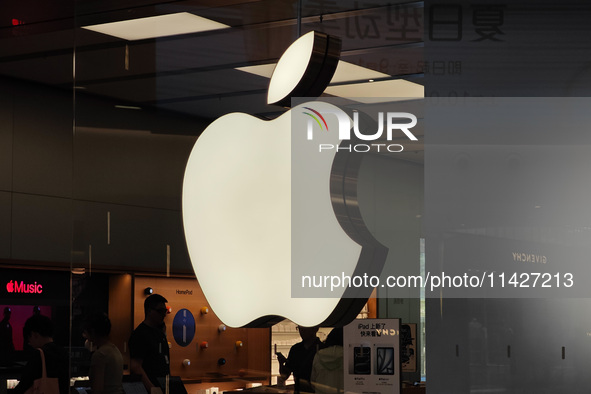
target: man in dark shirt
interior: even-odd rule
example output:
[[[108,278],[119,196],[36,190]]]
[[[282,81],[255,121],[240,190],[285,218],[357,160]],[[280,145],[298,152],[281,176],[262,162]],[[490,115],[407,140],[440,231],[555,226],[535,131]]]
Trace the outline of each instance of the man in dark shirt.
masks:
[[[159,294],[153,294],[146,298],[144,305],[145,319],[134,331],[131,336],[129,342],[131,361],[130,365],[132,373],[139,375],[149,394],[153,389],[159,387],[158,378],[164,377],[170,374],[169,359],[169,350],[164,321],[167,311],[166,304],[167,300]]]
[[[43,350],[45,360],[47,376],[50,378],[58,378],[60,394],[69,394],[69,365],[68,354],[66,350],[53,342],[53,325],[51,321],[48,317],[41,315],[36,315],[27,320],[23,328],[23,334],[25,339],[32,348]],[[33,384],[34,380],[41,378],[42,374],[42,365],[40,352],[37,349],[30,352],[30,357],[23,371],[18,385],[11,392],[11,394],[22,394],[30,388]]]
[[[318,327],[306,327],[298,326],[298,328],[302,341],[292,346],[287,359],[281,354],[277,354],[277,358],[279,362],[280,369],[280,373],[283,379],[287,379],[292,372],[294,376],[294,392],[297,393],[314,391],[310,381],[312,366],[315,354],[321,344],[320,340],[316,335],[318,331]]]

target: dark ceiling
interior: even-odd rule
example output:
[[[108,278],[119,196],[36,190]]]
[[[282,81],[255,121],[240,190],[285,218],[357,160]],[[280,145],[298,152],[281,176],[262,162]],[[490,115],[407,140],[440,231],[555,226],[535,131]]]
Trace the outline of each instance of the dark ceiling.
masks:
[[[214,119],[226,113],[238,111],[270,118],[285,110],[265,103],[269,78],[238,71],[236,67],[264,64],[276,62],[286,48],[301,34],[315,29],[342,38],[342,60],[390,75],[387,79],[403,79],[422,84],[423,34],[423,2],[331,0],[217,0],[170,1],[134,0],[78,0],[74,1],[42,2],[7,1],[0,4],[0,75],[70,90],[74,87],[77,95],[91,95],[110,99],[115,104],[154,108],[207,119]],[[187,12],[230,25],[230,29],[133,41],[128,41],[81,28],[90,25],[178,12]],[[396,91],[379,94],[397,97]]]

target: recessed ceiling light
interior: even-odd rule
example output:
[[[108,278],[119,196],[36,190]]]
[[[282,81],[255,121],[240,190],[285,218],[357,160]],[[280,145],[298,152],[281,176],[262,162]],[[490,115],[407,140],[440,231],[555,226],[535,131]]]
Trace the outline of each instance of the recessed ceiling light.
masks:
[[[338,83],[354,81],[370,80],[390,77],[390,75],[383,73],[364,67],[353,64],[348,62],[340,61],[335,72],[334,76],[331,81],[331,83]]]
[[[252,66],[238,67],[235,69],[237,70],[264,77],[269,78],[272,76],[276,63],[272,63],[268,64],[256,65]]]
[[[186,12],[170,14],[143,18],[86,26],[82,28],[89,30],[132,41],[137,40],[193,33],[229,28],[230,26]]]
[[[120,109],[137,110],[142,110],[142,108],[138,106],[120,105],[116,105],[113,107]]]
[[[325,91],[325,93],[335,96],[352,99],[359,102],[368,103],[375,103],[395,101],[408,98],[420,98],[424,97],[424,86],[401,79],[397,80],[393,80],[370,82],[355,84],[333,86],[329,86]]]
[[[341,60],[339,61],[334,75],[330,83],[338,83],[354,81],[370,80],[390,77],[390,75],[376,71]],[[270,78],[276,65],[274,62],[270,64],[267,64],[251,66],[241,67],[235,69],[264,77]]]

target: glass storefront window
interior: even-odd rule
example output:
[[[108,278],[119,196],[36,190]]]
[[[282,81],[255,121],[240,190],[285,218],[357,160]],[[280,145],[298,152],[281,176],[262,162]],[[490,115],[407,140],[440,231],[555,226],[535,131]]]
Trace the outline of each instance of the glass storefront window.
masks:
[[[189,390],[210,389],[210,393],[272,383],[271,328],[230,328],[217,318],[195,277],[186,247],[181,209],[181,192],[186,161],[197,138],[212,121],[230,112],[243,112],[264,120],[275,119],[288,109],[265,104],[269,78],[282,52],[300,35],[314,29],[343,39],[340,73],[326,92],[338,97],[374,82],[386,90],[402,77],[417,90],[422,90],[422,61],[423,5],[419,2],[391,5],[387,2],[245,1],[235,0],[219,2],[74,2],[22,4],[13,0],[2,5],[0,72],[0,252],[0,308],[9,308],[15,354],[0,360],[10,371],[0,376],[0,386],[14,386],[28,357],[22,331],[26,320],[36,313],[50,318],[56,328],[52,339],[68,353],[68,380],[79,390],[88,387],[93,349],[85,332],[88,316],[104,311],[111,320],[110,340],[122,357],[124,388],[143,387],[134,375],[129,339],[132,332],[145,318],[144,302],[151,293],[164,295],[169,308],[164,318],[170,372],[169,387],[180,382]],[[422,147],[402,158],[422,166]],[[219,286],[226,286],[227,278],[219,277]]]

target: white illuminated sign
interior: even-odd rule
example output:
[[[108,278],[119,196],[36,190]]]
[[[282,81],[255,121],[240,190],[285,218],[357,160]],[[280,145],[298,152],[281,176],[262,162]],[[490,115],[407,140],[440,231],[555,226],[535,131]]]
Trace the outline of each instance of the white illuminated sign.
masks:
[[[292,162],[300,164],[299,160],[292,161],[291,130],[292,114],[302,117],[302,136],[305,137],[305,119],[301,107],[297,107],[275,120],[263,121],[246,114],[234,113],[219,118],[206,129],[195,144],[187,164],[183,188],[183,215],[187,245],[196,275],[212,309],[226,325],[236,327],[245,325],[260,317],[275,315],[287,317],[298,324],[306,326],[316,325],[325,320],[339,302],[341,294],[335,294],[335,298],[291,298],[291,264],[321,264],[331,261],[341,261],[344,272],[352,275],[358,260],[361,247],[347,236],[335,217],[330,198],[330,174],[335,152],[316,155],[300,161],[304,164],[296,169],[299,179],[292,179]],[[338,144],[338,133],[324,134],[323,140]],[[292,187],[304,188],[297,193],[298,197],[297,207],[292,206]],[[297,212],[298,225],[292,225],[292,207]],[[328,120],[329,127],[338,130],[337,119]],[[328,110],[326,103],[310,103],[306,106],[316,104],[318,109]]]
[[[306,274],[321,266],[330,271],[336,265],[342,275],[352,276],[369,262],[381,269],[386,252],[365,252],[365,247],[351,238],[342,227],[342,215],[337,219],[331,193],[331,173],[337,150],[318,153],[317,144],[340,144],[340,127],[350,128],[353,122],[340,108],[324,102],[308,102],[292,109],[276,119],[267,121],[242,113],[233,113],[217,118],[198,138],[188,159],[183,183],[182,200],[183,221],[188,250],[196,276],[213,311],[227,326],[238,327],[283,316],[302,326],[315,326],[336,318],[352,304],[344,288],[338,289],[328,297],[292,298],[292,281],[293,267]],[[305,72],[306,64],[297,66],[295,71],[286,65],[282,56],[272,78],[269,95],[283,101],[297,82],[290,79]],[[293,66],[301,60],[298,48],[309,48],[314,36],[309,34],[300,38],[286,53],[288,64]],[[315,133],[313,144],[306,139],[310,117],[308,111],[323,115],[326,128]],[[341,202],[346,198],[342,195],[335,197]],[[287,79],[276,84],[275,79]]]

